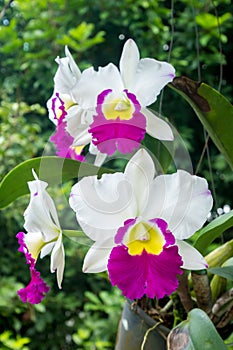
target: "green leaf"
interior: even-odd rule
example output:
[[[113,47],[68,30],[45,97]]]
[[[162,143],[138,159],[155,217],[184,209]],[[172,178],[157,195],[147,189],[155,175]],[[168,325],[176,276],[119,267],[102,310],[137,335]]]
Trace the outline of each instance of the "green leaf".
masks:
[[[221,16],[217,17],[216,16],[209,13],[199,13],[196,17],[196,22],[201,26],[208,32],[209,32],[214,28],[216,28],[216,30],[219,26],[220,25],[227,21],[232,19],[232,14],[228,12]]]
[[[212,295],[212,303],[214,304],[218,297],[219,297],[225,293],[227,285],[227,279],[233,280],[233,257],[227,259],[222,265],[218,265],[217,270],[216,267],[210,268],[209,267],[208,272],[213,273],[214,275],[212,279],[210,284]],[[232,269],[223,270],[221,269],[226,267],[230,267]]]
[[[198,83],[186,77],[175,78],[169,86],[183,97],[191,106],[199,118],[205,129],[206,129],[216,146],[223,155],[233,170],[233,140],[232,133],[228,131],[233,129],[233,107],[227,99],[216,90],[204,83]]]
[[[198,250],[203,254],[204,254],[209,245],[226,230],[233,226],[233,210],[229,211],[231,212],[222,215],[218,217],[212,221],[207,225],[198,231],[199,236],[198,237],[194,243],[194,247]]]
[[[189,324],[187,320],[185,320],[172,329],[168,336],[167,341],[167,349],[170,350],[196,350],[194,347],[192,340],[189,335]]]
[[[190,336],[193,342],[195,349],[216,350],[227,350],[227,348],[223,341],[216,330],[213,324],[205,312],[200,309],[194,309],[190,311],[188,318],[189,322]]]
[[[228,266],[224,264],[233,256],[233,238],[225,243],[220,245],[209,253],[209,254],[205,256],[205,259],[209,267],[209,268],[223,266]]]
[[[109,169],[97,167],[93,165],[69,159],[61,158],[53,156],[48,156],[44,157],[40,157],[28,160],[20,164],[13,169],[5,176],[0,184],[0,209],[1,209],[7,206],[18,198],[28,193],[29,193],[27,182],[34,180],[32,173],[32,169],[34,169],[40,180],[46,181],[51,186],[57,185],[74,178],[79,179],[85,176],[97,175],[100,176],[104,173],[109,173],[114,172]]]
[[[223,277],[230,280],[233,280],[233,266],[227,266],[223,267],[216,267],[208,269],[208,273],[209,272],[216,275]]]
[[[227,350],[226,346],[216,330],[213,324],[205,312],[197,308],[190,311],[188,315],[188,319],[182,322],[177,326],[169,333],[168,340],[168,350],[198,350],[202,349],[209,350]]]

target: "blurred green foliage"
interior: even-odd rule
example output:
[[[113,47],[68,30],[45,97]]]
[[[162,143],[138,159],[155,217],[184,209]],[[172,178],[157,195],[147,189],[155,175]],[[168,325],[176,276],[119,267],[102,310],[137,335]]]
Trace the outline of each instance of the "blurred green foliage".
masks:
[[[53,92],[53,77],[58,65],[53,61],[57,56],[64,57],[64,45],[68,45],[80,68],[84,69],[90,65],[104,65],[111,61],[117,65],[124,41],[131,36],[136,41],[140,49],[142,57],[153,57],[159,60],[169,60],[175,67],[178,75],[184,75],[196,80],[202,80],[216,89],[221,88],[221,93],[231,100],[233,83],[232,68],[232,43],[231,38],[233,6],[230,0],[218,0],[214,2],[209,0],[181,0],[173,2],[166,0],[88,0],[28,0],[8,1],[0,0],[0,169],[1,177],[22,161],[41,154],[45,145],[51,150],[48,142],[53,130],[53,126],[47,117],[46,102]],[[17,252],[18,246],[14,235],[23,228],[23,214],[28,202],[28,197],[20,199],[0,213],[1,243],[4,248],[0,257],[0,350],[11,349],[34,350],[43,345],[43,350],[53,350],[80,349],[89,350],[114,348],[114,341],[123,300],[118,290],[110,286],[106,274],[86,275],[81,272],[82,263],[87,247],[65,240],[66,258],[65,276],[62,291],[58,290],[54,275],[49,274],[49,262],[48,257],[38,262],[41,273],[51,287],[49,295],[41,304],[34,307],[22,303],[15,292],[29,281],[29,272],[22,254]],[[181,135],[191,156],[195,170],[199,161],[205,141],[202,126],[187,103],[171,90],[166,88],[162,101],[159,98],[154,107],[168,117]],[[232,206],[230,186],[233,176],[223,157],[210,141],[209,150],[211,159],[212,173],[205,156],[201,164],[200,173],[209,180],[213,177],[217,195],[218,207],[228,203]],[[57,202],[62,224],[69,229],[77,229],[74,214],[66,211],[64,199],[68,195],[70,183],[61,188],[51,190],[53,197],[58,197]]]
[[[0,336],[0,342],[1,350],[29,350],[29,347],[24,345],[29,343],[30,341],[30,339],[28,338],[16,337],[16,339],[11,339],[12,333],[9,331],[4,331]]]
[[[44,139],[41,135],[41,128],[39,124],[34,121],[28,124],[26,119],[35,114],[44,116],[45,112],[44,108],[38,104],[28,105],[24,102],[11,102],[3,100],[2,99],[0,109],[0,118],[1,122],[0,127],[0,171],[1,177],[13,168],[17,164],[26,159],[34,157],[44,150]]]

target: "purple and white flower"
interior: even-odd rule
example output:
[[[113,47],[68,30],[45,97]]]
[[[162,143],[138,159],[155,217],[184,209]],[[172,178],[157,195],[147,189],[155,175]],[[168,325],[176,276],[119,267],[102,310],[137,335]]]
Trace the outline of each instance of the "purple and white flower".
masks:
[[[117,149],[122,153],[130,153],[139,147],[144,137],[146,132],[152,136],[161,140],[173,140],[173,134],[170,127],[166,122],[159,118],[146,107],[155,102],[162,88],[168,83],[172,81],[175,76],[175,70],[168,62],[162,62],[149,58],[140,59],[139,51],[135,42],[130,38],[124,46],[120,60],[119,69],[111,63],[104,67],[100,67],[96,72],[93,67],[84,70],[80,78],[71,90],[71,94],[80,107],[80,114],[79,118],[69,113],[66,118],[67,122],[67,130],[74,139],[74,145],[81,146],[89,143],[97,147],[98,151],[102,154],[112,155]],[[80,118],[86,121],[86,126],[80,133]]]
[[[107,155],[113,155],[117,150],[124,154],[130,153],[139,147],[146,133],[161,140],[173,140],[173,134],[171,128],[165,121],[158,117],[146,107],[155,102],[162,88],[175,77],[175,71],[172,65],[149,58],[140,59],[139,51],[135,42],[130,38],[124,46],[120,60],[119,69],[112,63],[95,71],[92,66],[81,73],[72,56],[66,46],[66,57],[55,59],[59,66],[54,78],[55,85],[53,94],[47,104],[50,119],[56,124],[56,132],[51,138],[58,150],[57,155],[81,160],[85,160],[81,154],[85,145],[90,145],[89,151],[96,156],[95,164],[102,164]]]
[[[31,281],[28,286],[20,290],[18,293],[23,302],[38,303],[42,300],[45,295],[49,290],[49,288],[44,281],[40,278],[40,274],[35,267],[38,256],[43,257],[51,253],[50,269],[52,273],[56,271],[58,287],[61,288],[65,263],[65,255],[62,240],[62,232],[53,200],[46,191],[47,183],[38,179],[34,171],[32,172],[36,180],[28,182],[28,184],[30,191],[30,201],[28,206],[24,213],[24,218],[25,220],[24,227],[27,233],[21,232],[17,234],[18,241],[20,246],[19,251],[25,254],[26,262],[30,267]]]
[[[177,275],[182,273],[182,269],[198,270],[207,268],[207,264],[202,255],[185,240],[192,236],[205,222],[213,202],[206,179],[194,176],[183,170],[178,170],[176,173],[156,176],[154,162],[146,150],[140,149],[129,161],[123,173],[104,174],[100,180],[95,176],[86,177],[72,187],[70,198],[70,206],[76,213],[77,219],[85,234],[94,241],[84,260],[83,271],[93,273],[108,270],[111,283],[118,286],[126,297],[131,299],[140,298],[145,294],[151,298],[155,297],[161,298],[165,295],[170,295],[178,286]]]
[[[66,128],[67,126],[66,117],[68,113],[77,117],[80,112],[76,102],[71,93],[71,90],[81,77],[81,73],[72,56],[67,47],[65,47],[65,51],[66,57],[61,58],[57,57],[56,60],[58,68],[54,78],[54,90],[50,99],[48,100],[47,105],[50,120],[56,125],[56,132],[51,136],[50,141],[54,143],[57,149],[57,156],[75,159],[80,161],[84,161],[84,156],[81,155],[84,145],[77,147],[73,145],[73,137],[67,132]]]

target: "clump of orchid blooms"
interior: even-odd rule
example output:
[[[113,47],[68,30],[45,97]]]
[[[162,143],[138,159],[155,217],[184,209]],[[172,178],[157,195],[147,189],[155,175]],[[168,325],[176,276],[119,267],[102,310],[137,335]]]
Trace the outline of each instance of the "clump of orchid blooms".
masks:
[[[90,273],[108,271],[111,284],[119,287],[124,295],[131,299],[139,299],[146,295],[150,298],[161,298],[174,292],[178,286],[178,275],[183,273],[183,269],[194,270],[203,270],[208,266],[202,255],[194,248],[184,240],[192,236],[204,223],[211,209],[213,200],[206,180],[200,177],[191,175],[183,170],[179,170],[175,173],[156,176],[156,170],[152,159],[148,152],[142,148],[131,158],[126,167],[124,173],[105,174],[99,179],[95,176],[85,177],[72,187],[70,195],[70,206],[75,211],[77,219],[83,231],[93,242],[84,260],[83,271]],[[30,267],[35,271],[35,262],[40,253],[42,258],[51,252],[51,272],[57,271],[57,281],[60,289],[63,276],[64,266],[64,248],[62,242],[62,232],[53,200],[46,190],[47,184],[39,179],[33,170],[35,180],[28,183],[32,198],[25,212],[25,228],[27,233],[20,232],[17,236],[20,244],[19,251],[23,252]],[[33,303],[39,303],[48,291],[48,286],[31,273],[32,280],[28,286],[19,292],[21,299]]]
[[[124,171],[103,175],[100,179],[95,176],[86,176],[72,186],[69,203],[76,214],[76,218],[84,233],[93,243],[84,259],[83,271],[90,274],[108,270],[110,282],[118,287],[127,298],[139,299],[145,296],[159,299],[172,294],[178,287],[178,277],[185,270],[204,270],[208,265],[202,255],[185,240],[189,238],[202,227],[212,207],[213,200],[205,179],[180,170],[172,174],[158,174],[152,156],[141,144],[146,133],[160,140],[173,140],[173,134],[170,126],[147,107],[154,103],[161,90],[175,77],[175,71],[171,64],[150,58],[140,59],[138,48],[131,38],[124,45],[118,68],[112,63],[95,71],[92,66],[81,73],[67,47],[65,48],[66,57],[56,59],[58,66],[54,79],[54,92],[47,104],[50,118],[56,126],[56,130],[50,141],[56,145],[58,156],[85,162],[85,146],[89,144],[89,153],[96,155],[95,164],[102,164],[106,158],[116,152],[131,155]],[[23,253],[30,268],[31,278],[29,285],[18,292],[23,302],[39,303],[50,289],[41,278],[35,266],[38,256],[42,258],[51,253],[50,271],[57,273],[57,287],[61,288],[65,263],[65,254],[62,240],[64,229],[60,227],[58,216],[53,200],[46,190],[48,183],[40,180],[33,169],[34,180],[27,183],[31,194],[29,205],[24,213],[26,233],[20,231],[17,235],[20,247],[19,251]]]
[[[130,38],[124,45],[119,65],[119,69],[112,63],[95,71],[92,66],[81,73],[74,61],[67,47],[65,58],[57,58],[58,68],[54,78],[54,92],[47,104],[50,118],[56,125],[56,131],[51,140],[57,146],[57,155],[80,160],[80,156],[85,146],[89,144],[89,151],[96,156],[96,164],[101,164],[107,156],[119,151],[124,154],[133,152],[138,149],[146,133],[160,140],[173,140],[173,134],[169,125],[162,119],[158,117],[146,107],[154,103],[163,87],[175,78],[175,70],[172,65],[166,62],[162,62],[149,58],[140,59],[139,51],[135,42]]]

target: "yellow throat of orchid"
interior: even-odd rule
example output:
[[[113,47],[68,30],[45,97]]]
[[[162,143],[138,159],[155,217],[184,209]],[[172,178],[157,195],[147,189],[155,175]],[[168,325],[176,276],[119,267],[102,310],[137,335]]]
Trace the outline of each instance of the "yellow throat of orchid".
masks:
[[[71,146],[71,149],[73,149],[77,155],[80,155],[84,147],[85,146]]]
[[[110,93],[106,98],[103,105],[102,110],[106,119],[109,120],[117,120],[115,119],[119,118],[122,120],[128,120],[132,118],[134,110],[134,107],[131,102],[128,98],[124,92],[120,96],[118,95]]]
[[[24,240],[27,247],[28,251],[31,255],[33,259],[37,260],[38,257],[43,247],[53,242],[56,242],[60,233],[60,230],[57,229],[57,236],[53,237],[55,238],[47,242],[45,242],[41,233],[42,232],[27,233],[25,236]]]
[[[140,222],[133,226],[133,227],[128,234],[126,240],[125,244],[127,245],[129,254],[134,256],[135,255],[141,255],[144,249],[148,253],[158,255],[162,252],[165,241],[163,234],[161,233],[159,229],[151,224],[144,222]]]
[[[36,232],[34,233],[30,233],[26,234],[24,240],[28,250],[31,255],[33,259],[37,260],[39,254],[41,250],[45,245],[45,243],[40,232]]]

